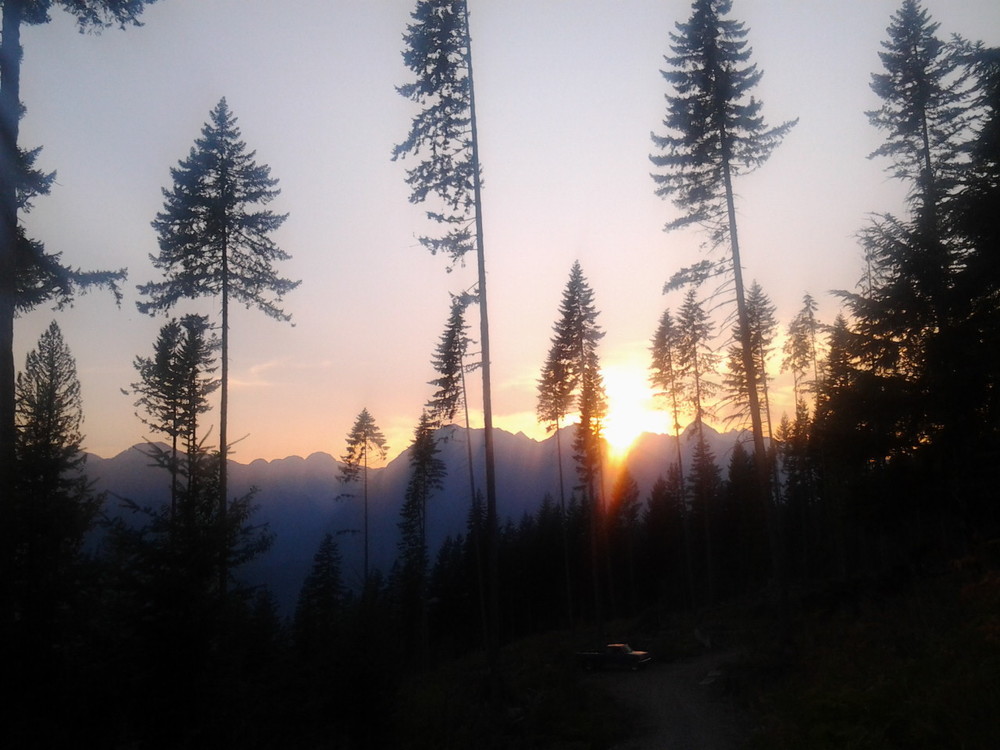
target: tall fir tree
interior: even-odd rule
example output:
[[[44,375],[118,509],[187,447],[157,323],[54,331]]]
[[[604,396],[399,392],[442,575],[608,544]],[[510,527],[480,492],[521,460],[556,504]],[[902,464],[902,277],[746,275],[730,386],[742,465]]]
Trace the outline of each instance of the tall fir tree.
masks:
[[[46,253],[42,244],[27,237],[19,222],[18,213],[28,211],[32,197],[48,193],[55,174],[44,174],[33,167],[39,149],[23,149],[20,144],[20,122],[24,109],[21,99],[21,72],[23,57],[21,38],[23,26],[48,23],[53,6],[62,8],[74,17],[81,31],[99,31],[112,25],[138,25],[143,8],[156,0],[5,0],[0,9],[0,486],[9,487],[14,483],[16,452],[15,403],[14,318],[18,312],[24,312],[49,299],[55,299],[64,304],[70,302],[76,289],[96,284],[108,286],[118,295],[117,283],[124,277],[124,271],[85,273],[62,264],[59,253]],[[4,568],[9,562],[10,540],[3,537],[8,524],[3,515],[10,509],[0,499],[0,579],[6,578]],[[0,587],[0,599],[7,596]]]
[[[704,562],[704,603],[710,605],[714,603],[717,591],[717,544],[716,540],[719,511],[718,506],[721,490],[721,473],[714,453],[705,436],[703,427],[699,421],[692,458],[691,479],[692,513],[695,517],[700,516],[702,522]]]
[[[682,215],[665,226],[669,230],[693,225],[707,227],[711,248],[728,244],[730,252],[728,263],[701,263],[697,276],[732,274],[736,298],[737,313],[758,470],[763,478],[767,473],[757,382],[760,378],[752,356],[751,331],[744,290],[733,179],[762,165],[798,120],[769,128],[761,115],[762,103],[751,94],[763,75],[751,62],[745,24],[726,17],[732,6],[731,0],[695,0],[688,23],[677,23],[678,34],[670,33],[672,55],[665,58],[669,67],[661,73],[670,86],[663,135],[651,134],[656,151],[649,159],[661,170],[653,174],[657,195],[671,199]]]
[[[682,540],[684,547],[683,559],[689,602],[694,602],[689,521],[687,485],[682,448],[680,416],[685,397],[684,372],[682,365],[681,344],[681,334],[677,323],[669,309],[663,312],[652,341],[651,350],[650,381],[659,396],[665,397],[668,401],[673,424],[676,461],[666,473],[672,479],[671,486],[676,496],[677,510],[676,517],[680,519]],[[652,509],[653,500],[651,496],[650,505]]]
[[[340,480],[345,483],[362,482],[363,502],[363,543],[364,547],[363,560],[363,574],[366,587],[370,584],[369,546],[368,470],[369,464],[385,459],[388,449],[385,437],[368,410],[364,408],[358,416],[347,437],[347,449],[341,458]]]
[[[548,424],[556,424],[572,409],[579,415],[574,444],[580,478],[590,501],[596,502],[596,481],[600,471],[602,453],[601,434],[607,406],[597,347],[604,334],[597,321],[599,313],[595,306],[593,292],[578,261],[572,266],[559,308],[559,318],[554,326],[550,349],[539,381],[538,416]]]
[[[163,190],[164,206],[153,222],[159,245],[159,254],[150,256],[153,266],[164,273],[164,280],[139,286],[140,293],[148,299],[136,304],[141,312],[151,314],[169,310],[181,300],[203,296],[217,297],[220,305],[221,370],[219,432],[219,495],[220,519],[224,519],[228,492],[229,330],[230,302],[235,301],[258,309],[274,319],[287,322],[291,318],[279,306],[285,295],[300,283],[279,276],[273,264],[291,257],[278,247],[271,236],[288,217],[264,207],[280,195],[268,166],[255,163],[256,152],[248,151],[235,118],[223,97],[211,112],[187,158],[171,169],[172,187]]]
[[[310,663],[319,658],[323,668],[329,669],[331,665],[328,658],[341,644],[337,636],[344,615],[346,590],[343,583],[342,558],[339,548],[332,533],[326,533],[313,557],[312,564],[300,591],[293,619],[293,631],[296,647],[306,662]]]
[[[763,424],[768,438],[773,437],[770,409],[768,365],[773,349],[773,343],[777,333],[776,308],[758,283],[754,281],[746,294],[747,312],[750,332],[751,354],[758,377],[756,383]],[[728,350],[728,368],[725,381],[729,394],[729,398],[737,407],[737,415],[746,417],[750,402],[739,324],[733,330],[733,343]]]
[[[428,503],[434,493],[442,488],[447,471],[445,464],[439,457],[433,421],[425,410],[416,426],[409,456],[411,473],[400,514],[399,571],[401,586],[402,621],[410,636],[412,652],[421,654],[421,660],[426,661],[429,647],[428,639],[427,582],[429,564],[427,534]]]
[[[573,443],[579,479],[588,504],[591,521],[591,559],[597,622],[601,621],[602,611],[598,573],[603,522],[600,481],[604,454],[602,432],[607,404],[597,347],[604,334],[597,322],[598,312],[595,306],[593,292],[577,260],[572,267],[562,298],[550,348],[539,383],[538,418],[555,424],[572,409],[579,415]]]
[[[477,264],[477,299],[480,315],[480,330],[486,501],[486,540],[490,588],[490,634],[487,651],[492,674],[496,674],[499,626],[497,552],[498,532],[493,423],[490,333],[483,223],[482,186],[469,12],[466,0],[418,0],[404,35],[403,61],[417,80],[397,87],[399,93],[422,108],[413,119],[406,140],[393,148],[392,159],[402,159],[408,155],[422,159],[406,173],[411,203],[422,204],[432,198],[427,218],[445,227],[442,237],[421,236],[421,243],[433,253],[444,252],[453,264],[474,250]]]
[[[940,24],[933,22],[919,0],[903,0],[891,20],[879,55],[884,71],[872,74],[871,88],[882,101],[880,108],[866,112],[871,124],[885,135],[885,140],[870,156],[890,159],[889,173],[908,184],[911,207],[920,216],[924,231],[934,235],[938,232],[944,206],[959,183],[963,169],[962,143],[965,129],[970,125],[969,88],[959,65],[959,47],[936,36]]]
[[[783,355],[781,372],[791,371],[793,379],[793,396],[795,403],[803,401],[807,393],[816,394],[820,378],[819,368],[820,356],[818,346],[820,325],[816,317],[817,305],[813,297],[808,293],[803,296],[802,307],[788,324],[785,341],[782,348]]]
[[[678,373],[683,380],[684,399],[692,411],[696,430],[700,435],[704,418],[712,415],[711,399],[718,391],[719,386],[713,379],[717,372],[719,356],[710,346],[714,331],[714,325],[692,288],[686,294],[678,315],[677,360]]]
[[[438,424],[447,424],[455,419],[460,409],[464,409],[468,428],[468,405],[466,399],[465,378],[466,368],[465,359],[471,341],[466,332],[469,329],[464,316],[469,304],[476,299],[470,295],[465,294],[452,297],[449,317],[431,363],[439,376],[430,382],[436,389],[427,405],[429,416]]]
[[[954,210],[957,231],[961,234],[966,248],[955,281],[953,294],[957,320],[954,349],[962,352],[952,379],[961,386],[953,388],[963,398],[953,408],[952,433],[956,442],[968,435],[968,456],[988,455],[1000,446],[1000,299],[1000,255],[995,251],[1000,245],[1000,217],[995,209],[1000,203],[1000,48],[966,43],[961,50],[962,59],[975,83],[975,107],[980,119],[967,147],[970,163],[961,192],[956,196]],[[993,482],[981,473],[988,460],[973,459],[970,466],[985,499]]]
[[[907,461],[922,454],[946,451],[937,461],[942,470],[922,484],[938,484],[937,493],[945,492],[946,475],[964,450],[952,441],[970,425],[970,394],[979,390],[977,367],[964,364],[989,357],[990,347],[978,334],[967,339],[970,289],[959,290],[973,246],[961,232],[960,208],[976,166],[969,138],[981,128],[986,113],[975,93],[980,79],[962,62],[970,45],[957,38],[947,42],[938,36],[938,26],[918,0],[904,0],[890,21],[880,55],[882,70],[872,75],[871,88],[881,101],[880,108],[866,112],[872,125],[884,135],[883,144],[869,156],[887,160],[887,172],[908,186],[908,216],[885,214],[875,216],[860,234],[866,260],[866,272],[857,292],[840,292],[851,314],[852,343],[858,382],[864,387],[850,393],[843,390],[830,394],[825,407],[870,423],[880,438],[871,440],[871,462]],[[957,415],[965,415],[963,428],[955,429]]]
[[[434,492],[442,488],[447,469],[444,463],[438,456],[440,450],[437,445],[433,421],[425,411],[414,430],[414,436],[410,446],[409,460],[411,472],[401,512],[400,529],[401,533],[400,550],[404,568],[419,571],[420,577],[425,576],[428,561],[427,542],[427,504]]]
[[[75,362],[57,323],[53,321],[40,337],[36,348],[27,354],[24,370],[16,378],[17,481],[4,490],[13,503],[14,563],[13,577],[17,593],[13,616],[22,626],[22,635],[37,628],[51,635],[49,619],[61,620],[73,588],[85,536],[94,523],[101,504],[101,496],[95,493],[85,473],[86,455],[83,451],[83,416],[81,392]]]
[[[150,454],[158,464],[166,466],[171,473],[171,512],[175,512],[181,475],[186,475],[190,486],[200,473],[194,470],[193,462],[198,460],[200,446],[198,430],[199,416],[209,410],[208,397],[218,388],[219,380],[213,376],[217,368],[215,356],[219,343],[217,337],[209,334],[210,326],[206,316],[187,315],[179,320],[173,319],[161,327],[152,357],[135,357],[134,366],[141,379],[130,386],[138,397],[134,405],[145,413],[137,413],[141,421],[154,432],[170,438],[169,453],[164,453],[154,442],[149,445]],[[186,459],[186,465],[181,465],[180,457],[182,449]]]
[[[712,349],[710,344],[714,330],[714,326],[693,288],[687,292],[678,315],[678,365],[683,378],[686,399],[694,415],[694,437],[695,443],[689,482],[692,518],[701,518],[703,534],[702,539],[705,564],[704,575],[705,594],[701,601],[713,601],[715,592],[714,560],[712,542],[713,517],[719,488],[720,479],[714,456],[705,436],[704,421],[712,412],[709,402],[718,390],[718,384],[712,379],[717,371],[719,357]]]

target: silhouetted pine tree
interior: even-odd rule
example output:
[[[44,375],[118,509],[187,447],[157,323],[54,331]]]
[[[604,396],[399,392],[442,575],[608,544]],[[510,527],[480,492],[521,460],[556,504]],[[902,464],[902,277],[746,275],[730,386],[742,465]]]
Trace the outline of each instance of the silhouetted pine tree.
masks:
[[[580,482],[590,509],[592,526],[591,540],[595,604],[598,622],[602,615],[597,574],[603,524],[600,490],[603,453],[602,428],[607,406],[597,347],[604,334],[597,322],[598,312],[594,303],[594,294],[582,271],[579,262],[575,262],[564,290],[559,309],[559,318],[554,326],[550,349],[539,385],[538,417],[557,422],[572,407],[579,415],[573,444]]]
[[[134,405],[145,413],[136,413],[144,424],[156,433],[167,436],[170,441],[170,453],[164,453],[153,443],[148,446],[149,455],[160,465],[166,467],[171,475],[171,514],[175,514],[180,476],[186,476],[189,484],[200,474],[192,469],[192,462],[198,459],[200,446],[197,429],[199,417],[209,410],[208,398],[218,387],[220,381],[212,376],[216,369],[215,352],[218,348],[218,339],[210,334],[208,319],[199,315],[188,315],[179,320],[171,320],[160,329],[152,357],[135,357],[134,365],[141,379],[131,385],[133,393],[139,396]],[[188,462],[182,466],[179,460],[179,442]]]
[[[753,459],[742,442],[737,440],[730,456],[724,490],[726,511],[730,514],[729,542],[731,549],[725,550],[730,566],[726,573],[735,589],[745,591],[751,590],[766,578],[768,571],[768,561],[767,512],[763,497],[757,485],[759,479],[756,473]]]
[[[637,563],[640,528],[640,514],[639,489],[635,480],[627,468],[623,468],[616,481],[610,499],[607,519],[610,567],[615,580],[623,582],[624,586],[615,588],[623,591],[625,614],[631,615],[636,613],[638,605],[639,584]]]
[[[430,415],[424,411],[415,429],[409,456],[411,474],[401,510],[399,552],[399,572],[402,623],[409,636],[409,653],[418,652],[426,662],[428,648],[427,611],[427,581],[429,561],[426,534],[427,504],[434,492],[441,489],[447,472],[444,462],[436,456],[439,452]]]
[[[81,660],[81,636],[88,628],[85,613],[87,599],[95,594],[83,549],[84,540],[94,523],[104,498],[94,492],[85,472],[86,457],[82,447],[82,402],[75,362],[58,325],[53,321],[26,357],[25,366],[16,378],[16,482],[3,488],[4,500],[11,505],[6,520],[12,544],[12,565],[5,583],[13,592],[9,610],[5,608],[5,665],[3,679],[14,701],[8,705],[10,722],[1,735],[13,741],[17,734],[6,734],[14,727],[30,731],[22,722],[41,719],[36,709],[53,701],[51,718],[67,719],[64,708],[74,663]],[[39,727],[33,739],[41,741],[50,730]]]
[[[968,87],[959,67],[956,47],[937,38],[937,27],[917,0],[905,0],[891,20],[880,56],[885,72],[872,75],[872,90],[882,99],[882,107],[867,113],[871,123],[885,135],[884,143],[870,155],[889,158],[888,172],[908,185],[911,216],[905,220],[888,214],[876,217],[861,235],[869,265],[868,287],[855,294],[844,294],[861,344],[859,365],[881,380],[881,398],[894,414],[886,426],[892,439],[889,451],[896,455],[909,454],[928,441],[948,418],[954,356],[969,356],[952,350],[949,343],[953,321],[949,306],[949,292],[960,255],[959,242],[952,231],[951,206],[966,166],[962,143],[972,118]]]
[[[821,326],[816,317],[817,304],[808,292],[803,298],[803,306],[788,325],[782,351],[784,355],[781,368],[782,372],[791,371],[793,378],[793,396],[796,403],[805,398],[806,393],[811,393],[815,396],[820,381],[818,341]]]
[[[704,418],[711,411],[707,401],[718,391],[718,385],[709,379],[717,372],[718,356],[709,346],[714,326],[692,288],[687,293],[678,318],[678,362],[684,382],[686,399],[694,413],[695,448],[690,475],[690,487],[692,498],[692,515],[700,518],[703,530],[706,594],[710,602],[714,597],[712,546],[712,524],[719,479],[712,455],[704,436]]]
[[[323,538],[313,558],[312,565],[304,581],[299,594],[293,620],[293,633],[296,647],[306,666],[321,662],[320,668],[324,673],[324,681],[335,682],[328,671],[332,667],[331,658],[345,646],[341,638],[347,604],[342,572],[342,558],[336,541],[331,533],[326,533]]]
[[[126,499],[120,501],[125,512],[111,522],[106,560],[110,575],[108,603],[114,621],[123,626],[118,651],[129,657],[116,662],[121,666],[120,685],[133,686],[115,699],[126,718],[125,737],[139,745],[156,741],[174,747],[195,742],[195,738],[218,735],[218,742],[228,744],[227,733],[238,731],[236,726],[219,718],[239,706],[233,684],[240,684],[238,662],[243,658],[240,632],[253,592],[235,576],[241,567],[269,550],[273,537],[266,526],[253,523],[255,489],[231,501],[223,521],[218,504],[218,453],[208,454],[203,446],[188,470],[196,474],[180,489],[174,516],[168,504],[161,507],[142,506]]]
[[[711,379],[717,372],[719,356],[712,350],[710,342],[713,334],[714,325],[699,301],[694,290],[689,290],[679,312],[678,321],[677,356],[678,374],[683,384],[684,400],[693,412],[696,429],[700,436],[703,418],[711,415],[710,399],[718,392],[718,384]]]
[[[278,276],[273,263],[290,258],[270,237],[288,217],[263,207],[278,197],[277,180],[270,176],[270,167],[254,162],[256,152],[248,151],[235,118],[223,97],[211,112],[187,158],[171,169],[172,187],[163,191],[165,205],[152,224],[158,237],[159,255],[150,255],[154,267],[163,272],[165,280],[141,285],[137,289],[148,300],[136,303],[139,310],[150,315],[169,310],[181,300],[203,296],[218,297],[221,311],[221,372],[219,435],[219,520],[225,523],[228,474],[229,313],[231,300],[255,308],[280,321],[291,319],[279,306],[285,295],[300,283]]]
[[[465,376],[467,370],[476,368],[479,364],[466,365],[465,357],[471,341],[466,334],[465,311],[475,299],[471,294],[453,296],[449,318],[431,363],[440,376],[429,383],[437,388],[426,407],[435,423],[444,424],[454,420],[460,407],[463,411],[465,430],[465,440],[470,503],[474,501],[477,491],[475,476],[476,466],[473,455],[470,417]]]
[[[837,553],[837,571],[843,577],[855,571],[854,560],[847,545],[848,533],[866,499],[865,481],[874,470],[881,468],[892,441],[884,399],[880,399],[882,384],[874,374],[859,365],[858,335],[852,332],[844,316],[838,315],[828,334],[826,364],[817,396],[812,432],[817,454],[821,459],[820,474],[820,489],[827,515],[827,528],[833,530]]]
[[[1000,529],[1000,513],[992,499],[996,483],[991,467],[996,465],[1000,452],[1000,300],[1000,215],[996,208],[1000,203],[1000,48],[977,45],[963,45],[960,51],[975,86],[974,104],[981,118],[967,146],[970,162],[961,191],[954,197],[953,208],[957,230],[965,241],[962,262],[956,274],[953,294],[958,322],[953,332],[954,340],[951,350],[962,354],[955,362],[949,394],[957,401],[951,405],[950,428],[946,437],[947,451],[953,458],[954,495],[967,499],[965,525],[972,529]]]
[[[692,460],[691,482],[692,504],[692,513],[701,520],[703,529],[704,577],[704,603],[710,605],[715,602],[717,582],[716,580],[717,556],[715,536],[720,514],[718,506],[721,487],[721,475],[714,453],[704,437],[703,431],[698,429]]]
[[[750,95],[763,75],[750,60],[745,24],[725,17],[731,11],[731,0],[695,0],[688,23],[677,23],[678,34],[670,33],[672,55],[664,58],[669,67],[661,73],[672,89],[666,96],[667,113],[663,121],[665,135],[651,134],[656,152],[649,157],[654,165],[662,170],[653,174],[657,195],[671,199],[683,216],[666,224],[667,231],[692,225],[707,227],[711,248],[729,244],[729,262],[700,264],[694,275],[701,277],[732,273],[736,296],[737,312],[756,456],[762,478],[767,475],[757,383],[761,376],[754,363],[749,316],[745,299],[737,228],[733,178],[752,171],[763,164],[798,120],[768,128],[761,114],[762,102]]]
[[[677,465],[670,465],[666,479],[658,477],[650,492],[643,516],[643,527],[645,531],[645,568],[651,572],[653,580],[659,583],[655,591],[646,592],[648,596],[656,596],[650,603],[671,609],[682,609],[692,605],[694,593],[689,526],[689,509],[686,503]]]
[[[31,168],[38,151],[25,151],[19,145],[19,125],[24,109],[21,102],[22,26],[49,23],[52,5],[59,6],[74,16],[81,31],[99,31],[112,25],[139,25],[139,18],[145,7],[156,0],[83,0],[79,2],[44,0],[9,0],[3,3],[0,33],[0,487],[12,487],[15,456],[15,368],[13,354],[13,323],[16,311],[29,308],[43,299],[54,297],[69,301],[76,283],[93,281],[113,285],[124,273],[90,275],[62,266],[58,254],[46,255],[41,244],[27,239],[18,223],[18,211],[26,210],[30,196],[47,193],[53,175],[42,175]],[[0,544],[5,551],[10,545],[0,536]],[[0,564],[6,564],[5,552],[0,552]],[[0,530],[9,525],[0,516]],[[0,579],[7,578],[0,567]]]
[[[673,423],[676,451],[676,464],[682,498],[684,493],[684,470],[680,439],[681,435],[680,409],[684,399],[683,381],[680,367],[679,332],[669,309],[663,312],[652,342],[651,351],[650,380],[658,395],[667,398]]]
[[[478,279],[476,294],[480,312],[481,368],[483,397],[487,560],[491,590],[489,595],[491,631],[487,649],[491,670],[495,674],[498,649],[497,530],[496,487],[493,436],[491,361],[481,190],[482,186],[468,6],[465,0],[418,0],[404,35],[403,61],[416,77],[416,81],[397,87],[399,93],[422,108],[414,118],[406,140],[393,148],[393,161],[411,155],[423,159],[407,172],[406,181],[411,190],[410,203],[424,203],[430,196],[437,203],[427,210],[427,218],[446,228],[443,237],[422,236],[420,242],[433,253],[445,252],[454,264],[472,250],[476,252]]]
[[[746,309],[750,332],[751,354],[758,375],[756,383],[764,428],[768,438],[773,437],[770,410],[768,362],[773,352],[773,343],[777,333],[776,308],[758,283],[754,280],[746,296]],[[732,334],[734,341],[728,351],[728,367],[725,379],[729,400],[737,406],[738,416],[746,418],[750,401],[739,325],[735,325]]]
[[[800,400],[797,404],[794,420],[783,417],[777,434],[783,479],[782,496],[784,504],[789,547],[799,551],[793,558],[799,561],[800,575],[808,579],[815,571],[815,554],[821,545],[816,470],[811,437],[812,425],[805,402]]]
[[[470,295],[460,295],[452,298],[449,317],[431,363],[439,376],[430,382],[436,389],[427,405],[430,417],[438,424],[445,424],[454,420],[459,410],[464,408],[466,415],[466,427],[468,427],[468,406],[466,399],[464,376],[466,371],[465,358],[469,346],[471,342],[466,333],[468,326],[465,320],[465,312],[469,305],[475,298]]]
[[[368,481],[369,456],[374,456],[374,460],[384,460],[388,449],[384,435],[375,422],[373,417],[365,407],[358,416],[347,437],[347,451],[341,458],[342,465],[339,472],[340,481],[346,483],[358,482],[359,476],[362,482],[364,525],[363,531],[364,557],[363,570],[365,585],[368,586],[369,576]]]

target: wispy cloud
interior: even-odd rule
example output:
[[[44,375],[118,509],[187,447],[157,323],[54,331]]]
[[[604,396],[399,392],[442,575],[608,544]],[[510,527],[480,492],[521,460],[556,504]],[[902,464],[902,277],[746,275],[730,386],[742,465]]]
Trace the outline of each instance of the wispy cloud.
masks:
[[[297,360],[285,357],[257,363],[241,372],[230,375],[230,386],[241,388],[266,388],[300,381],[310,373],[322,373],[330,371],[334,368],[334,362],[330,360],[311,361]]]

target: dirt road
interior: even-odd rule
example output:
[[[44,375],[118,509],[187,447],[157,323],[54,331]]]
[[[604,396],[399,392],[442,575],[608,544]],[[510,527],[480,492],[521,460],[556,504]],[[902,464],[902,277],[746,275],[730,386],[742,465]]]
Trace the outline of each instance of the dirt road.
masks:
[[[603,681],[608,689],[625,703],[636,707],[637,732],[633,738],[615,746],[615,750],[739,750],[747,746],[749,727],[747,719],[734,704],[726,689],[726,666],[738,655],[733,652],[709,652],[704,655],[668,663],[655,663],[640,672],[602,673],[593,676]]]

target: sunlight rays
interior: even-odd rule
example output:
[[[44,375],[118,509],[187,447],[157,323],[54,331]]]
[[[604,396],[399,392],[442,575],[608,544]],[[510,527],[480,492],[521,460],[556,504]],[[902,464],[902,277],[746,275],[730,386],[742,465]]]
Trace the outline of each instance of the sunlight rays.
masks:
[[[644,432],[663,433],[665,421],[663,412],[658,410],[654,400],[654,394],[648,383],[647,372],[643,367],[631,364],[607,365],[602,371],[608,402],[608,412],[605,420],[603,433],[609,447],[609,455],[612,461],[619,461],[625,458],[637,438]]]

